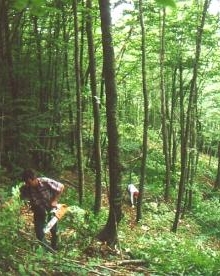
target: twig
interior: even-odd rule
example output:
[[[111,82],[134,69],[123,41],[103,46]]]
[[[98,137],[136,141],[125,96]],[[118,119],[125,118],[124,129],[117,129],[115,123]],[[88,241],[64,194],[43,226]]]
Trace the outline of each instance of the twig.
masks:
[[[138,259],[134,260],[124,260],[113,262],[109,262],[104,264],[104,265],[114,267],[128,265],[128,264],[131,265],[142,265],[146,264],[146,261],[142,259]]]
[[[130,163],[142,158],[142,153],[141,155],[134,158],[126,161],[125,163]]]
[[[121,266],[129,264],[139,265],[143,265],[147,262],[145,260],[141,259],[135,259],[133,260],[124,260],[117,262],[117,265]]]

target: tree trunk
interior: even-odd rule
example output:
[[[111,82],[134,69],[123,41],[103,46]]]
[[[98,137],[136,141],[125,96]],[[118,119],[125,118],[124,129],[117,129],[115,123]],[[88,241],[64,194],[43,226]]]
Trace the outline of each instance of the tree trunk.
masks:
[[[189,195],[187,204],[186,206],[188,210],[190,210],[192,206],[193,194],[193,186],[196,173],[197,163],[197,157],[196,159],[197,153],[196,151],[197,147],[197,143],[196,145],[197,137],[197,112],[197,92],[196,92],[194,100],[194,103],[192,113],[191,127],[190,136],[190,143],[189,162],[189,172],[188,187],[188,191]]]
[[[217,174],[214,186],[214,189],[220,189],[220,140],[218,143],[218,157],[217,155],[218,159],[218,167]]]
[[[165,184],[164,197],[165,201],[168,201],[169,197],[171,170],[170,171],[171,166],[170,161],[170,157],[169,140],[168,142],[169,134],[168,115],[168,112],[166,104],[166,97],[164,79],[164,68],[165,48],[165,21],[166,15],[165,8],[163,8],[162,18],[161,35],[161,39],[160,60],[160,81],[161,101],[161,119],[162,125],[163,145],[163,151],[165,158],[165,164],[166,168],[165,177]]]
[[[104,75],[106,91],[106,105],[107,125],[108,147],[108,154],[109,176],[110,187],[109,192],[109,204],[110,204],[108,220],[104,228],[97,236],[100,240],[105,241],[111,246],[115,245],[117,238],[117,226],[120,221],[122,216],[121,205],[121,195],[122,197],[121,188],[121,165],[119,159],[119,138],[117,126],[117,94],[115,74],[115,66],[114,51],[111,32],[111,25],[110,2],[109,0],[99,0],[99,5],[101,17],[102,42],[103,50],[103,59]]]
[[[1,101],[2,105],[0,119],[1,120],[0,133],[0,170],[2,167],[3,156],[5,155],[4,150],[5,146],[4,145],[4,118],[5,112],[4,108],[5,100],[5,95],[6,79],[6,69],[2,69],[4,68],[4,64],[6,64],[6,58],[5,54],[6,50],[5,45],[6,45],[5,40],[5,23],[6,12],[5,5],[4,1],[0,1],[0,66],[1,70],[0,79],[0,89]]]
[[[77,5],[77,0],[74,0],[73,2],[74,22],[74,26],[75,50],[74,54],[75,66],[76,90],[77,112],[77,161],[78,167],[79,189],[79,204],[82,205],[83,198],[84,192],[84,180],[83,161],[83,155],[82,134],[82,128],[81,130],[82,122],[82,100],[81,102],[82,93],[80,69],[79,43],[78,34],[79,31],[78,26]]]
[[[6,154],[9,168],[14,162],[14,165],[19,158],[17,152],[21,151],[20,150],[20,130],[17,125],[17,118],[19,114],[15,107],[16,107],[19,96],[18,82],[16,77],[16,73],[13,54],[13,38],[12,33],[18,31],[13,29],[13,25],[9,15],[10,9],[10,2],[8,1],[2,0],[0,4],[1,12],[1,16],[3,16],[0,21],[1,34],[3,41],[1,42],[3,47],[2,51],[4,62],[1,67],[1,72],[5,78],[5,85],[4,89],[5,97],[8,93],[11,102],[7,108],[9,111],[5,110],[5,117],[9,116],[14,119],[8,121],[11,126],[9,131],[5,132],[7,139],[11,143],[5,143],[5,147],[4,150]]]
[[[176,233],[178,225],[182,209],[182,200],[186,181],[187,171],[189,168],[187,167],[188,153],[188,149],[190,133],[190,127],[192,119],[193,104],[195,103],[196,93],[196,88],[198,69],[199,61],[201,50],[201,44],[204,25],[207,12],[210,2],[210,0],[205,0],[203,8],[202,16],[200,24],[198,27],[197,32],[196,48],[195,55],[192,80],[191,79],[190,93],[189,97],[187,113],[184,136],[181,140],[181,174],[180,178],[179,187],[175,217],[172,228],[172,231]]]
[[[45,95],[43,87],[44,80],[43,76],[42,59],[42,54],[41,39],[39,31],[38,23],[38,19],[35,15],[32,20],[33,20],[33,26],[36,45],[37,68],[39,88],[39,110],[42,115],[46,112],[48,104],[48,97]],[[38,168],[39,169],[43,170],[48,169],[47,154],[49,153],[46,151],[47,143],[45,136],[46,137],[48,133],[48,127],[45,127],[40,130],[39,137],[39,143],[40,147],[39,151],[36,152],[36,155],[35,160],[37,160],[36,164]]]
[[[69,65],[68,61],[69,59],[68,46],[69,40],[69,36],[66,24],[65,25],[66,20],[66,16],[65,12],[64,5],[62,5],[62,32],[64,45],[63,46],[63,60],[64,58],[63,72],[64,86],[66,89],[66,93],[65,98],[69,99],[68,108],[68,117],[70,128],[69,126],[69,131],[67,137],[67,145],[69,148],[72,156],[76,155],[75,154],[74,149],[75,142],[74,129],[74,127],[73,104],[72,103],[71,98],[73,98],[75,94],[71,91],[69,79]]]
[[[148,143],[147,145],[148,139],[148,112],[149,114],[148,105],[148,96],[147,85],[146,64],[146,39],[145,32],[146,34],[145,28],[143,12],[143,1],[139,0],[139,12],[140,20],[141,32],[141,36],[142,68],[142,88],[144,100],[144,118],[143,133],[142,148],[143,156],[142,154],[141,169],[141,173],[139,187],[139,195],[137,207],[137,215],[136,219],[138,223],[142,218],[142,203],[144,188],[146,172],[147,153]]]
[[[91,15],[92,9],[92,5],[91,0],[87,0],[86,5],[88,14],[86,22],[86,26],[88,42],[89,58],[89,63],[90,79],[92,95],[93,110],[94,126],[94,157],[96,177],[95,186],[95,199],[94,212],[97,213],[100,211],[101,205],[101,158],[100,135],[100,117],[99,113],[100,99],[97,92],[96,79],[96,66],[94,44],[93,34],[92,30],[93,28],[92,13]]]
[[[63,66],[62,68],[63,63],[60,64],[60,54],[59,56],[60,50],[59,46],[60,47],[58,43],[55,43],[54,69],[53,86],[53,120],[52,125],[53,131],[52,135],[56,135],[56,140],[52,137],[50,138],[54,140],[49,142],[52,144],[51,142],[53,142],[53,148],[59,148],[60,139],[61,135],[61,98],[62,100],[61,89],[63,80],[62,78],[60,82],[59,80],[59,72],[64,70]],[[59,11],[57,15],[56,14],[56,18],[54,26],[54,33],[53,37],[55,41],[59,41],[59,37],[61,30],[61,19],[60,13],[61,7],[61,2],[57,0],[56,7]],[[50,152],[52,148],[49,147],[48,149]],[[64,25],[65,23],[66,22],[62,22]]]
[[[169,143],[170,155],[170,164],[172,175],[175,173],[175,169],[177,156],[177,153],[176,130],[174,126],[175,124],[175,116],[177,104],[177,99],[178,97],[176,92],[177,88],[176,86],[177,72],[178,68],[176,66],[173,71],[172,83],[172,87],[171,92],[172,90],[172,97],[171,95],[172,100],[171,104],[170,121]],[[175,185],[173,182],[172,185],[173,183],[175,187]]]

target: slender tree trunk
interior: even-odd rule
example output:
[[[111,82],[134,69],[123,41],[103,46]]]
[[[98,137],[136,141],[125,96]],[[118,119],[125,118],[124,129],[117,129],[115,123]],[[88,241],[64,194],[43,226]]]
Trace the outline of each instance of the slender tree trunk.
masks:
[[[165,158],[166,173],[165,178],[165,186],[164,197],[165,201],[168,201],[169,197],[170,184],[171,172],[170,155],[169,142],[168,137],[169,139],[169,134],[168,115],[167,117],[168,112],[166,104],[166,96],[164,80],[164,69],[165,49],[165,24],[166,12],[164,7],[163,10],[162,17],[161,36],[161,40],[160,61],[160,80],[161,100],[161,120],[162,124],[163,144],[163,151]]]
[[[218,157],[217,155],[218,159],[218,167],[217,174],[215,182],[214,189],[220,189],[220,140],[218,143]]]
[[[147,154],[148,143],[147,145],[148,139],[148,112],[149,114],[148,105],[148,97],[147,84],[146,63],[146,42],[144,18],[143,9],[143,1],[139,0],[139,12],[141,31],[141,42],[142,64],[142,88],[144,100],[144,118],[142,148],[142,152],[143,152],[141,164],[141,173],[139,187],[139,195],[137,207],[137,215],[136,219],[138,223],[142,218],[142,208],[141,210],[143,197],[143,196],[146,172]]]
[[[5,91],[4,87],[6,87],[6,82],[5,84],[6,76],[6,72],[4,64],[6,63],[6,59],[5,52],[6,52],[5,45],[5,20],[6,14],[5,5],[4,1],[0,1],[0,66],[1,70],[0,79],[0,89],[1,101],[2,105],[0,119],[1,123],[0,130],[0,169],[2,168],[2,161],[4,154],[4,113],[5,95]]]
[[[2,162],[3,153],[4,143],[4,133],[3,135],[4,131],[4,108],[5,100],[5,96],[3,92],[3,90],[2,92],[0,87],[0,93],[1,91],[0,95],[2,95],[1,99],[2,107],[0,117],[0,134],[1,132],[0,137],[0,176],[1,176]],[[0,79],[0,86],[2,82]],[[1,65],[1,60],[0,63]]]
[[[122,216],[121,205],[121,166],[119,158],[119,138],[117,126],[117,94],[115,74],[114,50],[113,45],[111,30],[110,0],[99,0],[99,5],[101,17],[102,42],[103,48],[103,61],[104,75],[106,91],[106,106],[107,124],[108,146],[108,154],[109,176],[110,187],[109,192],[110,192],[109,197],[109,214],[107,223],[104,228],[97,236],[100,240],[105,241],[112,246],[117,242],[117,226],[120,221]]]
[[[61,100],[62,96],[61,95],[61,91],[60,86],[61,88],[62,82],[58,80],[60,75],[59,72],[63,70],[64,70],[62,66],[63,64],[62,60],[61,60],[59,55],[60,51],[58,43],[55,43],[54,69],[53,88],[53,111],[54,109],[53,116],[53,120],[52,125],[53,129],[53,133],[56,137],[55,140],[52,136],[51,139],[53,139],[54,148],[59,148],[60,139],[61,133]],[[56,18],[54,29],[54,39],[55,41],[59,41],[60,30],[61,28],[60,16],[60,12],[57,13]],[[61,7],[61,3],[59,0],[56,4],[56,8],[60,11]],[[50,151],[51,149],[49,146],[48,150]],[[50,144],[52,144],[52,141],[50,141]]]
[[[82,128],[81,130],[82,122],[82,99],[81,101],[82,93],[81,81],[80,66],[79,44],[78,33],[79,31],[78,26],[77,5],[77,0],[73,0],[74,23],[75,52],[74,53],[75,66],[76,88],[77,111],[77,157],[78,167],[79,189],[79,201],[80,205],[82,205],[84,192],[84,181],[83,160],[83,154],[82,135]]]
[[[94,156],[96,176],[95,187],[95,199],[94,212],[97,213],[100,211],[101,205],[101,157],[100,134],[100,117],[99,113],[100,99],[97,92],[96,79],[96,66],[95,57],[94,42],[92,28],[93,30],[92,11],[92,2],[91,0],[87,0],[86,5],[88,14],[86,24],[88,42],[89,56],[89,63],[90,79],[92,95],[93,110],[94,126]]]
[[[177,95],[176,91],[177,89],[176,84],[177,72],[178,68],[176,67],[175,67],[173,72],[172,89],[172,97],[171,95],[172,100],[171,104],[170,121],[169,143],[170,155],[170,162],[171,172],[174,173],[175,171],[176,162],[177,156],[177,149],[176,134],[176,130],[174,126],[175,124],[175,115],[177,103]]]
[[[84,65],[84,50],[85,46],[84,45],[85,27],[85,13],[83,12],[82,13],[80,24],[80,31],[81,37],[80,35],[79,52],[79,58],[80,74],[81,90],[83,91],[85,84],[86,80],[85,82]],[[78,3],[80,2],[82,11],[86,10],[85,9],[84,4],[85,1],[83,0],[79,1],[77,1]],[[82,113],[83,111],[83,98],[82,96]]]
[[[182,209],[182,201],[185,185],[187,173],[188,148],[189,142],[190,128],[192,117],[192,113],[194,101],[196,93],[196,86],[198,70],[199,61],[201,50],[201,44],[204,25],[207,12],[210,2],[210,0],[205,0],[203,8],[202,16],[200,24],[198,27],[197,34],[196,47],[194,63],[192,81],[191,79],[190,93],[188,105],[185,130],[184,137],[181,142],[181,174],[180,178],[179,187],[175,217],[172,228],[172,231],[176,233],[178,225]]]
[[[68,30],[65,28],[67,27],[65,23],[66,21],[66,16],[64,8],[62,4],[62,22],[63,22],[62,26],[63,32],[62,31],[64,44],[63,49],[63,57],[64,61],[63,70],[63,77],[65,81],[64,86],[66,89],[67,93],[66,98],[69,99],[68,107],[68,111],[69,117],[68,115],[69,122],[70,128],[69,126],[69,131],[68,142],[67,142],[71,152],[72,156],[74,156],[75,135],[74,134],[74,125],[73,106],[72,102],[70,99],[76,94],[71,93],[70,85],[69,80],[69,65],[68,61],[69,57],[68,52],[68,48],[69,38],[68,40],[69,35]]]
[[[39,105],[40,112],[45,112],[45,107],[47,104],[47,102],[45,102],[45,97],[43,89],[43,78],[42,61],[41,40],[39,32],[38,23],[38,19],[35,15],[33,18],[33,24],[35,37],[36,45],[36,51],[38,66],[37,71],[38,71],[39,89],[40,95],[39,93],[40,107]]]
[[[190,210],[192,206],[192,202],[193,198],[192,199],[193,193],[193,185],[196,173],[197,161],[196,157],[197,155],[196,148],[197,150],[197,143],[196,145],[197,137],[197,113],[197,92],[194,99],[194,103],[192,113],[191,127],[190,136],[190,143],[189,162],[189,177],[188,182],[189,180],[188,187],[188,191],[189,195],[187,205],[187,209]]]
[[[11,30],[12,23],[9,16],[10,2],[8,1],[2,0],[0,4],[2,18],[0,19],[1,25],[1,34],[3,41],[1,42],[3,48],[2,52],[4,60],[1,69],[1,73],[3,70],[3,75],[5,78],[5,83],[4,92],[10,99],[10,103],[7,107],[10,111],[5,111],[5,116],[8,116],[14,119],[10,123],[11,126],[9,131],[5,132],[5,136],[10,140],[10,143],[5,143],[6,146],[4,150],[6,153],[7,159],[10,158],[15,163],[18,158],[16,153],[19,151],[20,141],[20,130],[17,125],[17,118],[18,114],[15,107],[17,103],[19,92],[16,78],[15,73],[15,68],[14,64],[12,48],[13,44],[12,37],[13,39],[12,32],[15,30]],[[7,160],[9,168],[10,169],[11,164],[11,160]]]
[[[45,113],[47,108],[48,102],[46,99],[43,87],[44,80],[43,77],[42,60],[41,39],[39,32],[38,23],[38,19],[35,15],[33,18],[33,26],[35,38],[36,46],[37,66],[38,79],[39,87],[39,109],[40,113],[44,114]],[[48,167],[47,160],[46,143],[47,129],[45,126],[40,132],[39,143],[41,146],[40,151],[36,153],[37,157],[35,157],[35,160],[37,160],[37,167],[42,170],[43,169],[47,169]]]

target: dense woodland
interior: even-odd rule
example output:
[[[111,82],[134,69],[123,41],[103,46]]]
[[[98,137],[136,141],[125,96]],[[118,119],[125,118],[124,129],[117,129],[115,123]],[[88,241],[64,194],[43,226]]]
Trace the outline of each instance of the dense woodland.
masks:
[[[1,207],[0,222],[0,273],[8,275],[220,275],[220,217],[219,189],[220,185],[220,44],[220,3],[214,0],[119,0],[71,0],[0,0],[0,203]],[[20,175],[24,168],[33,168],[40,174],[62,181],[67,188],[62,200],[71,206],[70,211],[60,223],[61,249],[57,255],[46,254],[35,239],[32,231],[31,216],[19,198]],[[126,188],[129,183],[134,183],[140,192],[136,208],[132,209],[129,204]]]

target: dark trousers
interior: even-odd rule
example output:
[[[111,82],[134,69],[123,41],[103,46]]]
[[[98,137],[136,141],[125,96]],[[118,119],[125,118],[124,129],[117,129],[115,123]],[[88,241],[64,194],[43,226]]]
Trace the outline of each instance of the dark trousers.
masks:
[[[40,241],[45,242],[45,239],[44,228],[46,224],[51,218],[51,214],[50,213],[47,217],[47,213],[46,210],[38,208],[34,208],[33,210],[34,216],[34,224],[36,236]],[[57,223],[51,228],[50,233],[51,231],[51,247],[56,250],[57,248]]]

